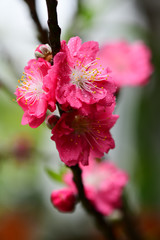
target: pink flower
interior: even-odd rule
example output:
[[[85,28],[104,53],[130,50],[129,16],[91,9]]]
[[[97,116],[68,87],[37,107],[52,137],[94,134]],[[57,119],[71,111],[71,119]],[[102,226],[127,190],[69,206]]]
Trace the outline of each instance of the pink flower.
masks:
[[[82,170],[82,179],[86,196],[92,203],[98,211],[104,215],[110,215],[113,211],[121,206],[121,199],[123,190],[128,181],[128,177],[126,173],[123,171],[117,168],[113,163],[106,161],[100,162],[96,162],[93,158],[89,165],[85,167],[81,166]],[[71,190],[76,194],[77,194],[77,190],[75,186],[75,184],[72,179],[72,173],[69,173],[64,176],[64,180],[67,185],[70,186]]]
[[[64,212],[70,212],[74,210],[76,202],[76,196],[72,190],[70,189],[64,188],[66,189],[57,190],[53,191],[51,195],[51,201],[52,203],[59,211]]]
[[[58,64],[57,70],[58,72],[58,79],[56,93],[56,98],[58,102],[66,107],[70,106],[77,109],[83,106],[84,103],[88,104],[92,104],[97,102],[102,99],[107,98],[107,104],[112,104],[114,100],[113,95],[116,89],[110,77],[110,70],[107,68],[102,68],[99,63],[99,59],[96,56],[99,50],[98,43],[93,41],[86,42],[82,44],[80,37],[75,37],[70,39],[67,46],[65,41],[61,41],[61,52],[54,57],[54,61],[55,69]]]
[[[98,55],[99,56],[101,60],[100,60],[102,65],[107,65],[112,71],[112,76],[114,81],[119,88],[125,86],[134,86],[143,85],[147,83],[152,72],[153,72],[153,68],[151,64],[151,52],[150,50],[144,43],[140,42],[136,42],[132,44],[130,44],[124,41],[119,41],[121,42],[109,43],[107,44],[102,47]]]
[[[36,128],[37,127],[45,120],[47,108],[48,108],[52,111],[56,110],[55,109],[55,90],[56,84],[52,78],[48,75],[48,71],[52,72],[55,71],[51,69],[51,64],[41,58],[37,59],[39,60],[34,59],[30,60],[25,68],[25,70],[24,74],[21,79],[21,82],[19,79],[20,85],[17,89],[15,93],[17,97],[17,101],[24,111],[23,117],[22,120],[22,125],[29,124],[32,128]]]
[[[115,147],[114,141],[109,131],[115,123],[118,117],[117,115],[111,115],[114,109],[114,105],[109,107],[104,111],[100,111],[98,112],[93,110],[93,105],[87,115],[83,114],[80,110],[74,110],[68,113],[63,113],[60,119],[55,126],[52,131],[53,136],[50,138],[55,141],[61,159],[66,165],[71,166],[75,165],[80,162],[84,165],[87,165],[89,156],[100,157],[104,155],[104,152],[108,152],[111,149]]]

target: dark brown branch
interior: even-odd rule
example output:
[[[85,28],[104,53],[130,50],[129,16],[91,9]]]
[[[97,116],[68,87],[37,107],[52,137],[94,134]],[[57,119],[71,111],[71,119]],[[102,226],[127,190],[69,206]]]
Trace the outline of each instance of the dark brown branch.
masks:
[[[57,6],[57,0],[46,0],[47,7],[48,11],[48,18],[49,34],[49,39],[52,50],[52,52],[53,56],[60,51],[60,38],[61,30],[59,26],[58,27],[57,12],[56,10]]]
[[[135,222],[135,218],[134,216],[130,211],[128,205],[128,203],[124,195],[123,198],[123,205],[121,209],[123,214],[123,222],[126,233],[128,235],[129,239],[130,240],[144,240],[144,239],[139,230],[139,226],[137,222],[136,220]]]
[[[33,19],[35,24],[36,24],[38,31],[38,40],[42,43],[47,43],[48,41],[48,33],[47,29],[45,29],[42,27],[38,17],[36,9],[36,5],[35,0],[24,0],[24,2],[28,5],[32,19]]]
[[[79,199],[81,202],[84,208],[88,213],[94,217],[96,224],[99,229],[104,235],[107,240],[116,240],[116,238],[111,225],[109,222],[105,221],[104,217],[101,213],[97,211],[91,203],[86,197],[85,195],[84,188],[82,181],[81,172],[82,172],[78,165],[74,166],[72,166],[71,169],[72,171],[74,176],[73,179],[75,183],[78,190],[79,195]]]

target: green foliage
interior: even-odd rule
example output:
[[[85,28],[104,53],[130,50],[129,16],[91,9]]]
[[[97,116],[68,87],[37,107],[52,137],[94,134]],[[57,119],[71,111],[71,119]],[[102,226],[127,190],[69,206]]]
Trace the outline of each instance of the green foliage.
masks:
[[[36,164],[32,162],[33,163],[27,164],[29,163],[23,164],[19,164],[10,159],[10,160],[2,162],[1,161],[0,168],[0,211],[5,206],[13,206],[16,204],[17,200],[22,198],[26,196],[32,192],[36,191],[37,187],[36,183],[37,173],[37,168]]]
[[[38,141],[39,138],[43,128],[43,126],[40,127],[36,129],[32,129],[28,126],[23,126],[21,125],[21,121],[23,113],[22,109],[20,108],[18,104],[11,99],[8,98],[8,95],[3,92],[3,89],[1,89],[0,92],[0,109],[1,113],[0,120],[0,143],[4,143],[6,141],[10,139],[10,140],[19,134],[26,135],[24,134],[31,135],[31,139],[32,137],[34,141]]]
[[[95,13],[94,9],[90,8],[89,8],[84,4],[80,4],[78,11],[78,15],[85,21],[85,25],[86,23],[90,23],[92,20],[95,14]]]
[[[60,168],[62,169],[58,172],[60,173],[55,172],[54,170],[47,168],[45,170],[48,175],[52,180],[62,183],[63,181],[63,176],[66,171],[66,167],[64,168]]]

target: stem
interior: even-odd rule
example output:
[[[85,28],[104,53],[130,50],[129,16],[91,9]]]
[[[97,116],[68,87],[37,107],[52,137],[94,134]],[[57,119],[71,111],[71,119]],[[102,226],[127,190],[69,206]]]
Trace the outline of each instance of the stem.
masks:
[[[124,195],[123,197],[123,204],[121,209],[123,214],[123,221],[126,232],[130,240],[144,240],[144,239],[140,232],[139,231],[138,227],[139,227],[133,216],[133,215],[130,211],[128,205],[128,203]]]
[[[47,43],[48,41],[48,33],[47,29],[45,29],[42,27],[40,22],[38,16],[36,9],[36,1],[34,0],[24,0],[24,2],[28,5],[32,19],[33,19],[36,26],[37,26],[38,31],[39,35],[38,33],[38,38],[41,43]]]
[[[57,0],[46,0],[47,7],[48,11],[48,18],[49,34],[49,39],[52,50],[53,58],[55,55],[55,54],[59,52],[61,47],[60,42],[60,38],[61,30],[59,26],[58,27],[57,12],[56,10],[57,6]]]
[[[116,240],[116,238],[113,231],[111,224],[109,222],[105,221],[104,216],[99,212],[95,209],[91,202],[87,199],[85,195],[84,188],[82,181],[82,177],[81,175],[82,171],[77,164],[76,166],[72,166],[71,169],[73,173],[73,179],[76,185],[79,195],[79,199],[81,202],[84,208],[88,213],[94,217],[95,221],[96,224],[99,229],[100,230],[102,231],[106,239],[111,240]]]

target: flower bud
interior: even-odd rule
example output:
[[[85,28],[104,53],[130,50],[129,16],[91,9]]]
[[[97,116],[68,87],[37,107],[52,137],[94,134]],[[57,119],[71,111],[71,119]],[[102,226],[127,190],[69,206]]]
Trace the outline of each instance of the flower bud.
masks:
[[[52,203],[59,211],[64,212],[70,212],[74,210],[76,202],[76,197],[72,190],[65,188],[66,189],[57,190],[53,191],[51,195],[51,201]]]
[[[49,62],[52,60],[52,51],[51,47],[47,44],[41,44],[36,48],[35,52],[35,56],[38,60],[38,58],[42,58]]]
[[[45,120],[47,126],[48,126],[49,129],[53,129],[53,128],[56,124],[60,118],[59,116],[53,114],[51,115],[50,115],[46,118],[46,122]]]

